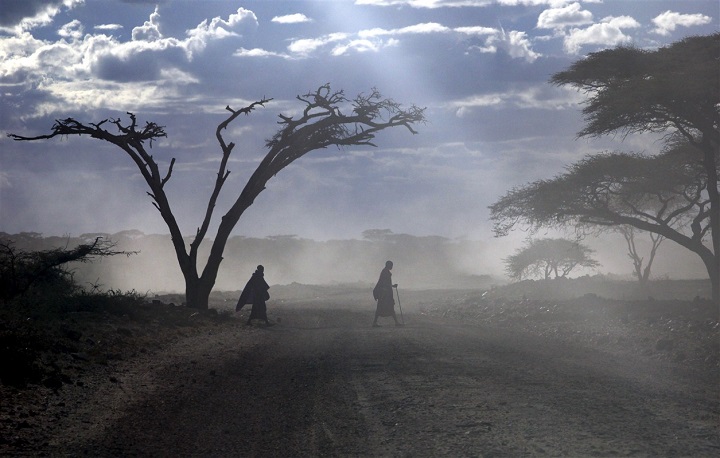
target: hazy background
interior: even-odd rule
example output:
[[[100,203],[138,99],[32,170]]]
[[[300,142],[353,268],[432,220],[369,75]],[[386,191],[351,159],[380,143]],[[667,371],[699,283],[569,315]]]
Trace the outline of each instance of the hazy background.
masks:
[[[264,140],[274,133],[278,114],[294,115],[301,108],[294,97],[328,82],[352,96],[374,87],[402,103],[427,107],[428,124],[419,126],[415,136],[402,129],[378,135],[378,148],[358,147],[313,152],[275,176],[233,232],[235,236],[258,239],[292,234],[307,247],[267,268],[270,282],[375,280],[386,258],[408,259],[396,267],[396,277],[404,283],[424,283],[434,269],[409,266],[410,252],[363,251],[348,256],[332,251],[334,241],[360,241],[366,229],[381,228],[418,238],[442,236],[455,275],[503,277],[502,260],[520,246],[527,235],[519,231],[504,239],[492,239],[487,207],[512,187],[561,173],[564,167],[590,153],[613,150],[653,153],[661,148],[656,135],[575,140],[582,126],[580,93],[547,85],[548,78],[588,53],[621,44],[655,48],[689,36],[716,32],[719,12],[716,0],[632,1],[497,0],[215,1],[27,0],[0,3],[0,131],[29,135],[47,133],[56,118],[74,117],[89,123],[135,111],[141,123],[149,119],[167,127],[168,138],[153,144],[152,153],[163,168],[177,158],[173,175],[166,188],[184,234],[193,235],[202,218],[220,156],[213,129],[226,117],[226,104],[236,109],[266,96],[274,102],[233,124],[224,137],[237,143],[229,168],[232,172],[219,202],[212,229],[238,193],[264,153]],[[180,277],[163,221],[150,203],[143,180],[123,152],[91,138],[72,138],[30,143],[11,142],[0,135],[0,231],[74,237],[97,232],[113,234],[130,229],[160,236],[107,282],[126,288],[178,289]],[[656,262],[655,274],[680,278],[705,277],[704,268],[693,257],[665,242]],[[586,240],[602,264],[600,271],[627,274],[632,270],[621,237]],[[225,257],[218,286],[224,288],[249,275],[257,263],[269,264],[266,256],[244,253]]]
[[[224,291],[240,290],[259,264],[264,264],[266,280],[272,285],[303,284],[349,284],[374,285],[387,259],[394,262],[393,281],[399,283],[403,289],[460,288],[486,288],[508,282],[502,261],[506,254],[492,243],[432,236],[418,236],[394,233],[388,230],[365,230],[359,238],[318,241],[285,235],[259,238],[235,236],[228,241],[215,288]],[[0,239],[12,239],[17,249],[36,251],[60,247],[72,247],[82,243],[91,243],[99,236],[116,243],[116,249],[137,252],[129,257],[120,255],[84,264],[75,263],[70,266],[78,283],[87,288],[97,286],[104,290],[112,289],[133,290],[143,293],[184,292],[184,284],[169,235],[147,234],[132,229],[113,234],[90,233],[75,237],[44,237],[36,233],[8,234],[0,233]],[[660,251],[653,271],[655,279],[671,278],[678,279],[706,278],[702,265],[684,251],[667,244],[667,249]],[[599,276],[633,283],[631,262],[622,252],[606,249],[596,251],[595,256],[602,264],[596,269],[579,269],[572,272],[571,277]],[[206,257],[210,244],[207,240],[200,251],[200,260]]]

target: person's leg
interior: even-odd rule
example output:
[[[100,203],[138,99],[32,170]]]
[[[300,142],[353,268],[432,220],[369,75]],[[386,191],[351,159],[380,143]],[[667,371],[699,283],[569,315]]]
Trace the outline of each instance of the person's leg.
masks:
[[[377,324],[378,316],[377,312],[376,312],[372,326],[375,327],[379,327],[378,322]]]

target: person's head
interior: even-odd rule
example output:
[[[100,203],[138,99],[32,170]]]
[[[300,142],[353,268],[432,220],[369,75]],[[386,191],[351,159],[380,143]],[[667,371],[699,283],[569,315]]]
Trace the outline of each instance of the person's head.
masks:
[[[385,268],[389,269],[387,270],[392,270],[393,266],[393,262],[388,260],[385,265]]]
[[[262,273],[263,271],[264,273],[264,267],[262,265],[258,265],[257,267],[257,271]]]

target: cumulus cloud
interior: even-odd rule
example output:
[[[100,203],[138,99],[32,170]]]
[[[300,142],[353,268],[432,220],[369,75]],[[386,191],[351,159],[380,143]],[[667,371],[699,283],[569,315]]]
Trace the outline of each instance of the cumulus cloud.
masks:
[[[132,39],[138,41],[154,41],[163,38],[159,28],[160,18],[158,7],[156,7],[154,12],[150,16],[148,21],[145,21],[143,25],[133,28],[132,33]]]
[[[64,38],[75,40],[82,38],[84,29],[79,20],[74,20],[64,25],[58,30],[58,35]]]
[[[188,53],[189,59],[195,53],[203,50],[209,41],[221,39],[236,36],[240,36],[244,33],[254,31],[258,25],[258,20],[254,12],[241,7],[236,12],[230,15],[226,21],[218,16],[209,21],[205,20],[194,29],[187,31],[188,40],[183,44]]]
[[[271,19],[271,23],[272,22],[283,24],[289,24],[311,22],[311,19],[303,14],[299,13],[294,13],[296,14],[292,14],[280,16],[276,16]]]
[[[577,54],[583,45],[595,45],[613,47],[631,41],[631,37],[625,34],[623,30],[638,28],[641,26],[636,20],[628,16],[621,16],[617,17],[605,17],[600,23],[592,25],[584,29],[576,28],[571,29],[564,40],[564,47],[567,53]]]
[[[522,58],[529,62],[535,61],[540,55],[540,54],[532,50],[530,41],[529,41],[525,32],[517,31],[511,31],[507,33],[503,33],[501,43],[510,56],[514,58]]]
[[[651,31],[662,36],[668,36],[671,32],[675,31],[678,26],[689,27],[709,24],[712,20],[712,18],[708,16],[700,14],[684,14],[673,12],[668,10],[651,20],[657,27]]]
[[[55,16],[63,9],[71,9],[85,1],[83,0],[4,0],[0,9],[0,30],[13,33],[19,33],[23,31],[50,24]]]
[[[198,82],[189,69],[194,55],[202,51],[213,41],[239,35],[257,26],[257,19],[251,11],[240,8],[226,19],[219,17],[203,21],[195,28],[187,31],[185,37],[165,37],[162,31],[162,17],[157,7],[146,21],[132,30],[132,39],[125,41],[99,32],[84,34],[83,26],[77,19],[60,27],[57,34],[62,38],[56,42],[36,39],[29,31],[21,31],[12,36],[0,37],[0,83],[14,86],[17,90],[37,90],[49,95],[47,102],[26,107],[30,117],[52,113],[55,109],[69,111],[62,106],[88,109],[108,103],[116,108],[129,105],[136,109],[140,106],[160,106],[160,99],[172,104],[179,87]],[[108,24],[97,30],[114,30],[118,28]],[[106,98],[112,93],[113,101]]]
[[[564,7],[547,9],[538,16],[537,27],[543,29],[562,29],[569,26],[579,26],[592,23],[593,17],[592,13],[583,9],[579,3],[572,3]]]
[[[483,53],[496,53],[499,49],[504,50],[507,54],[513,58],[526,60],[528,62],[534,62],[537,58],[541,57],[541,53],[535,52],[532,48],[532,44],[525,32],[519,31],[511,31],[507,32],[504,30],[487,29],[482,31],[476,30],[477,34],[483,34],[488,35],[483,45],[474,45],[469,48]]]

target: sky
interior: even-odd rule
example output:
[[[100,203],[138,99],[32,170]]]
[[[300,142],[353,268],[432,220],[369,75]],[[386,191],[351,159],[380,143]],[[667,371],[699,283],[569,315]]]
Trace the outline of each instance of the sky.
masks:
[[[372,0],[294,1],[164,0],[0,0],[0,132],[29,136],[49,133],[54,120],[72,117],[88,123],[135,113],[140,122],[152,121],[166,127],[168,137],[152,144],[152,154],[163,169],[177,159],[167,190],[183,234],[192,235],[201,222],[221,157],[214,128],[227,117],[226,105],[238,109],[264,97],[274,99],[263,108],[237,119],[225,133],[225,140],[237,143],[229,164],[230,175],[217,206],[214,224],[234,200],[265,152],[264,143],[278,128],[278,114],[294,115],[304,107],[294,98],[327,83],[351,97],[375,89],[402,104],[426,107],[427,124],[418,125],[416,136],[402,128],[378,134],[375,148],[364,146],[311,152],[279,173],[241,219],[233,234],[249,236],[293,235],[318,240],[359,238],[366,229],[390,229],[396,233],[493,240],[488,207],[513,187],[562,173],[564,167],[588,154],[611,150],[653,153],[662,148],[657,136],[576,138],[583,125],[581,111],[584,94],[547,83],[551,76],[592,52],[623,45],[654,49],[693,35],[705,35],[718,31],[720,11],[716,0],[567,1],[563,0]],[[91,138],[58,138],[36,142],[16,142],[0,136],[0,232],[30,231],[53,235],[138,229],[146,233],[169,233],[147,194],[146,186],[131,160],[118,148]]]

